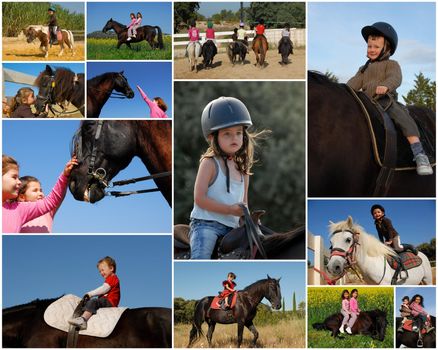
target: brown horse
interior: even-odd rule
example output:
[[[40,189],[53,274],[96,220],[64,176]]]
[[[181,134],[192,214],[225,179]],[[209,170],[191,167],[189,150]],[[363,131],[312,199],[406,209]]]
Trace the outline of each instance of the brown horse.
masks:
[[[255,54],[256,58],[256,62],[255,66],[260,66],[258,67],[264,68],[265,64],[265,59],[267,51],[269,46],[266,37],[263,35],[258,35],[254,38],[252,48]]]
[[[44,57],[48,59],[49,43],[49,34],[44,32],[40,29],[38,30],[33,27],[31,27],[22,30],[27,39],[27,42],[30,43],[37,39],[40,41],[40,50],[44,53]],[[74,48],[74,38],[72,32],[68,30],[63,29],[57,32],[57,37],[59,46],[60,45],[61,49],[58,56],[62,56],[64,49],[64,44],[68,46],[71,51],[72,57],[75,53]]]
[[[129,120],[99,121],[86,120],[82,122],[73,139],[73,147],[72,151],[78,157],[79,165],[73,169],[69,181],[70,190],[76,200],[94,203],[104,198],[106,188],[110,186],[110,181],[122,170],[128,166],[133,157],[138,156],[147,168],[152,176],[169,172],[172,168],[172,130],[171,121],[156,120],[150,121]],[[171,207],[172,195],[172,176],[162,176],[152,178]]]

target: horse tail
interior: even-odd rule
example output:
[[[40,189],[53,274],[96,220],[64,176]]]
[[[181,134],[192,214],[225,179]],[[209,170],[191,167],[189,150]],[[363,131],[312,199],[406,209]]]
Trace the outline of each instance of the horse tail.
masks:
[[[311,325],[313,326],[312,327],[317,330],[324,330],[328,328],[326,326],[325,323],[315,323]]]
[[[232,58],[233,54],[232,50],[233,52],[232,44],[233,46],[233,43],[229,43],[227,47],[227,54],[229,59],[231,63],[233,63],[233,59]]]
[[[69,30],[67,31],[69,40],[71,44],[71,48],[73,49],[75,44],[74,41],[74,37],[72,31]]]
[[[189,343],[187,347],[191,347],[193,344],[199,337],[204,335],[202,331],[202,324],[205,320],[204,315],[204,309],[203,305],[202,300],[200,300],[196,302],[195,307],[194,318],[192,324],[192,330],[191,328],[190,334]]]
[[[158,26],[153,27],[156,28],[158,32],[157,40],[158,40],[159,49],[163,49],[164,47],[162,33],[161,28]]]

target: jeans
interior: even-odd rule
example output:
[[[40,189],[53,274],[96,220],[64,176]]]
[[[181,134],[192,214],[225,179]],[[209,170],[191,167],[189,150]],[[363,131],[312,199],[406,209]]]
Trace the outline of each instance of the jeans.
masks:
[[[190,234],[189,232],[190,239],[191,255],[191,259],[211,259],[211,256],[218,238],[225,236],[232,228],[224,225],[218,222],[209,220],[192,219],[190,223]]]
[[[113,305],[105,298],[102,297],[98,298],[93,298],[87,301],[85,306],[83,308],[84,311],[87,311],[93,313],[91,314],[96,314],[96,313],[99,308],[108,307],[113,307]]]

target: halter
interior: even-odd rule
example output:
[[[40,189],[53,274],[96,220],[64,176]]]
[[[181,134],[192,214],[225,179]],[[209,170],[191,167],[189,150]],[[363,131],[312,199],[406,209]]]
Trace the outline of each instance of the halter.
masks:
[[[97,150],[96,144],[101,135],[104,120],[99,120],[97,123],[96,133],[94,137],[87,174],[90,180],[96,180],[101,187],[105,189],[117,186],[121,186],[138,182],[150,180],[164,177],[171,176],[172,172],[171,171],[158,173],[143,177],[129,179],[112,182],[107,179],[107,173],[105,169],[101,167],[95,169]],[[148,189],[133,191],[106,191],[104,195],[118,197],[127,196],[133,194],[139,194],[159,191],[159,188]],[[74,149],[82,153],[82,151],[77,142],[81,137],[76,135]]]
[[[109,92],[109,98],[123,99],[127,99],[128,97],[123,93],[115,91],[114,92],[112,88],[111,91],[106,90],[102,90],[92,86],[89,86],[87,87],[96,91],[101,92],[108,94]],[[119,73],[117,74],[125,81],[127,86],[129,86],[129,84],[126,78],[123,74]]]

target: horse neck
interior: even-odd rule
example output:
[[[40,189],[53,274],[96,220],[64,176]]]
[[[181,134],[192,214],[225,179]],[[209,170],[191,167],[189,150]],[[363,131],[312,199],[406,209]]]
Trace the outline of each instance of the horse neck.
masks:
[[[113,77],[109,72],[105,76],[95,80],[94,82],[92,78],[89,82],[88,80],[87,90],[91,90],[88,96],[93,96],[96,101],[100,104],[100,110],[109,98],[115,86],[115,83]]]
[[[127,27],[118,22],[114,21],[113,22],[113,30],[118,34],[119,34],[125,30],[126,28]]]
[[[356,258],[357,265],[362,272],[364,276],[362,277],[367,281],[378,283],[383,275],[384,273],[384,267],[386,263],[386,256],[369,256],[365,250],[361,249],[361,245],[358,245],[356,249],[356,254],[355,258]]]
[[[252,305],[255,306],[259,304],[267,295],[267,285],[266,280],[262,280],[262,281],[255,282],[255,283],[249,286],[244,289],[244,292],[247,292],[248,296],[250,296],[250,300]]]

